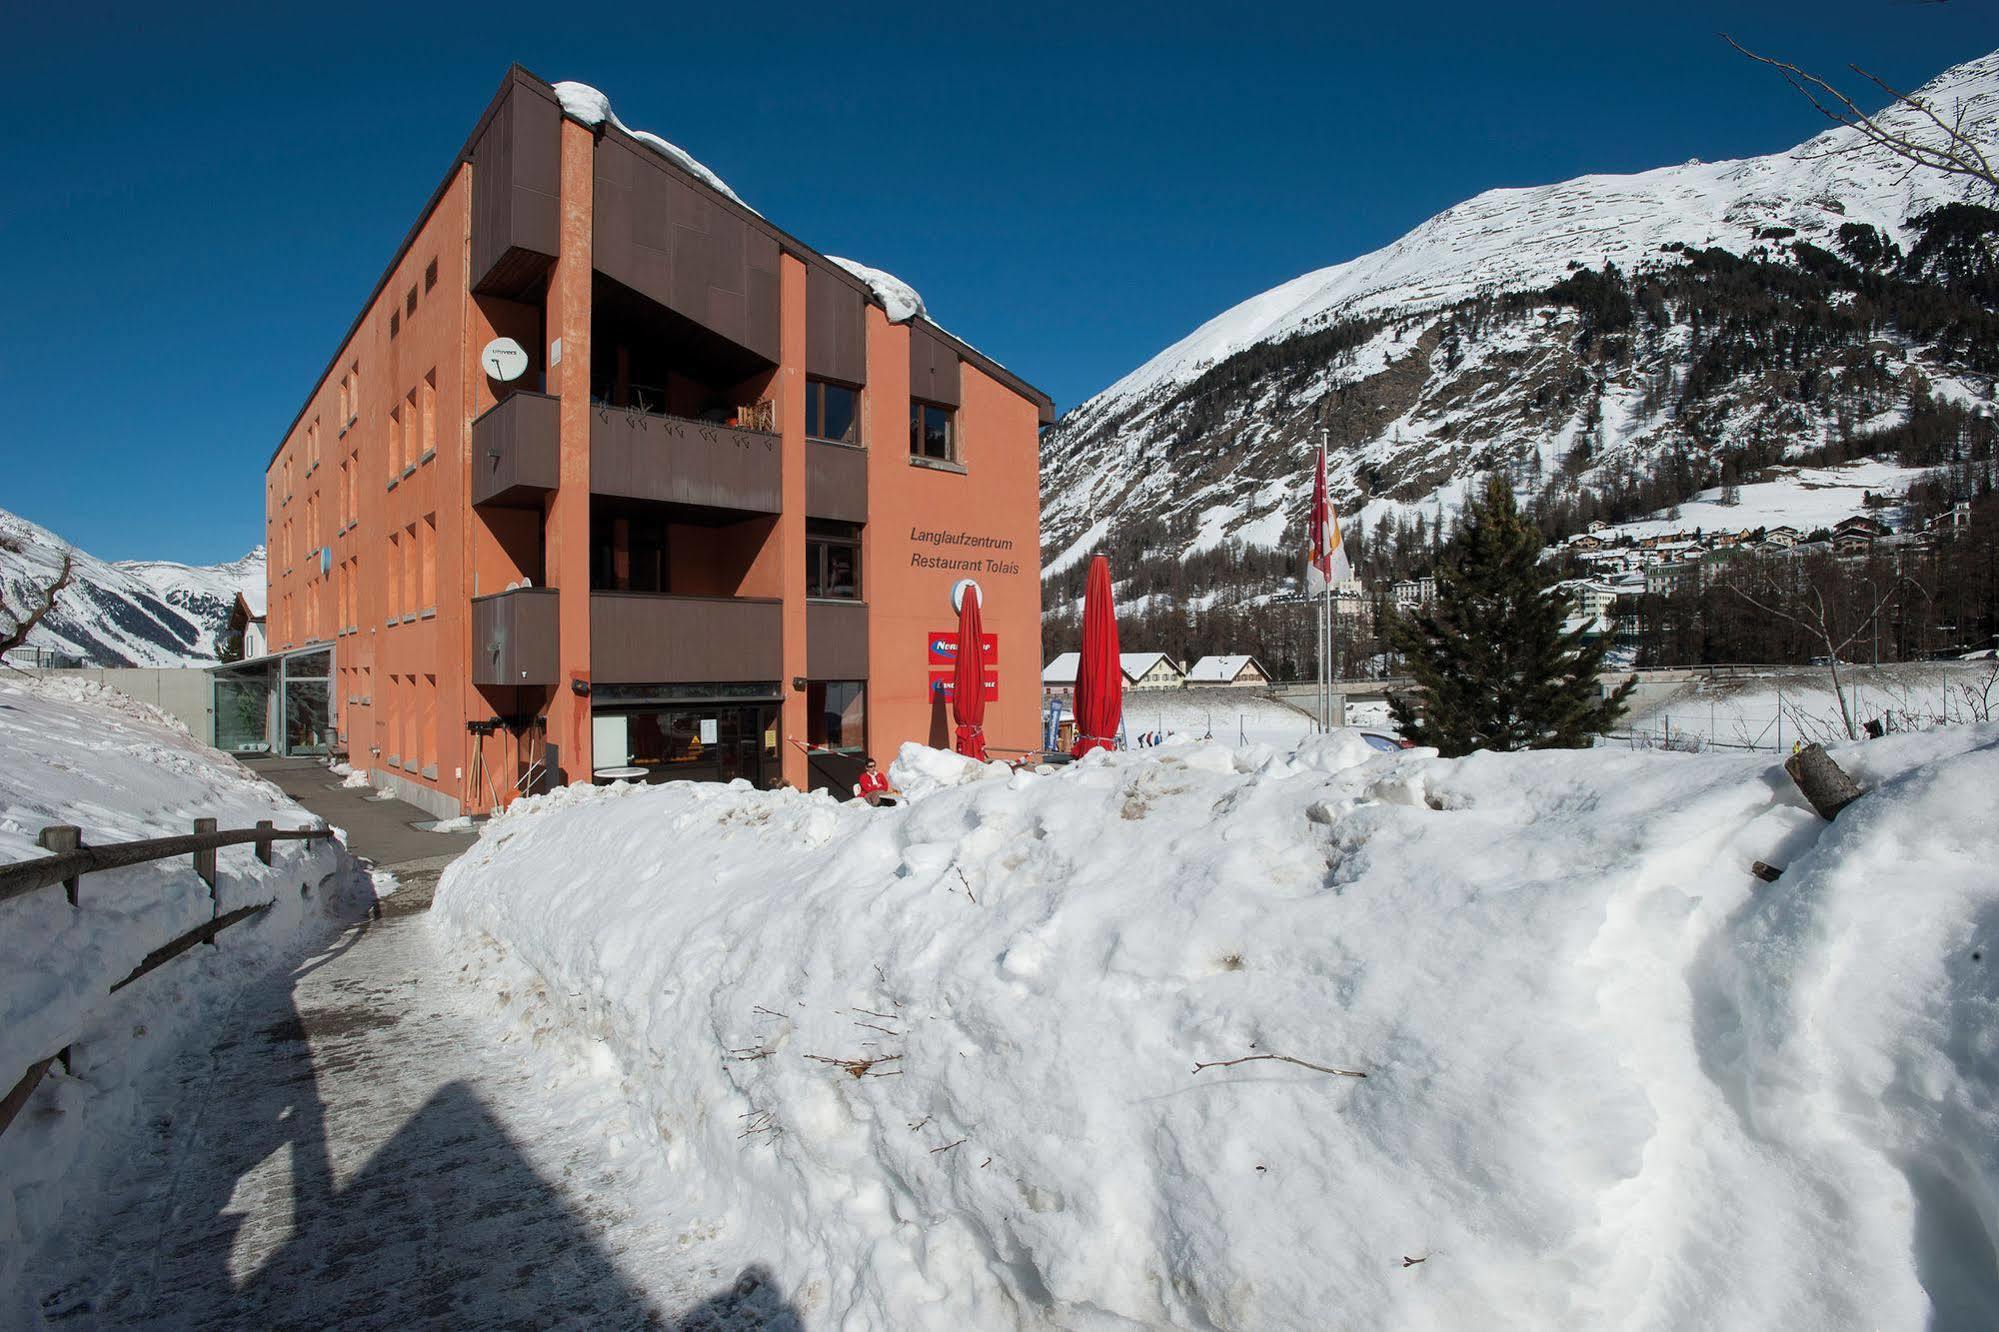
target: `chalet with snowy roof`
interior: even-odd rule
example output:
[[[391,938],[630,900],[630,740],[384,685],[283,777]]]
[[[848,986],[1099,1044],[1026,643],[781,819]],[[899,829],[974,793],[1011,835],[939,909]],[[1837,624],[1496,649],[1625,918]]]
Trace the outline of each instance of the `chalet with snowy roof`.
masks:
[[[1187,671],[1169,655],[1156,652],[1120,653],[1120,673],[1126,690],[1146,690],[1179,689],[1185,684]],[[1042,673],[1044,695],[1068,698],[1075,690],[1080,664],[1080,653],[1062,653],[1049,662]]]
[[[240,647],[239,657],[246,660],[264,656],[268,651],[266,603],[266,587],[259,587],[238,591],[231,610],[228,639],[231,644]]]
[[[1855,515],[1842,520],[1833,529],[1835,541],[1842,537],[1856,537],[1866,540],[1880,539],[1889,536],[1891,532],[1887,525],[1873,518],[1862,515]]]
[[[1764,543],[1768,546],[1784,549],[1794,548],[1803,538],[1803,533],[1787,525],[1768,529],[1764,532]]]
[[[1186,674],[1188,686],[1258,688],[1268,687],[1272,680],[1270,672],[1253,655],[1211,655],[1200,658]]]

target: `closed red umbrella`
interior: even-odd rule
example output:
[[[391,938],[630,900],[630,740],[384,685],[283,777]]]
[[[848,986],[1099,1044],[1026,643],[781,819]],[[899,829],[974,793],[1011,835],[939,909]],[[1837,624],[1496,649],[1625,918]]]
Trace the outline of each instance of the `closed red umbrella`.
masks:
[[[1106,558],[1099,553],[1092,560],[1086,589],[1080,658],[1075,697],[1078,738],[1071,751],[1078,759],[1096,748],[1113,749],[1122,714],[1122,671],[1109,568]]]
[[[957,752],[982,761],[988,757],[982,727],[985,705],[985,657],[980,610],[981,596],[976,584],[968,582],[964,587],[960,601],[957,650],[953,679],[953,710],[957,723],[954,746]]]

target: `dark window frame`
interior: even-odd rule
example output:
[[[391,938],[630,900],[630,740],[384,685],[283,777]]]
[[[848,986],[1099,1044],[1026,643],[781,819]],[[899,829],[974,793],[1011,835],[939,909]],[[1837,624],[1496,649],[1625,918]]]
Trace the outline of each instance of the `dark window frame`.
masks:
[[[867,751],[867,680],[813,680],[807,682],[807,745],[817,751],[854,755],[863,754]],[[849,689],[853,691],[836,715],[844,717],[851,702],[858,701],[859,708],[858,725],[859,735],[852,737],[841,734],[837,743],[830,742],[832,728],[827,725],[828,712],[828,692],[833,689]]]
[[[814,376],[807,376],[805,388],[805,435],[809,439],[855,447],[865,447],[861,435],[861,388],[838,381]],[[829,388],[843,390],[853,397],[853,411],[847,437],[836,437],[814,430],[815,423],[823,426],[825,418],[825,391]]]
[[[863,525],[808,518],[806,541],[806,596],[811,599],[850,601],[864,601],[864,571],[862,551],[864,532]],[[847,551],[850,557],[852,577],[849,591],[836,591],[832,575],[833,558],[835,551]]]
[[[957,407],[912,397],[910,424],[910,457],[924,461],[961,464],[959,431],[957,425]],[[929,452],[928,433],[925,412],[935,411],[942,415],[944,426],[944,451],[940,454]]]

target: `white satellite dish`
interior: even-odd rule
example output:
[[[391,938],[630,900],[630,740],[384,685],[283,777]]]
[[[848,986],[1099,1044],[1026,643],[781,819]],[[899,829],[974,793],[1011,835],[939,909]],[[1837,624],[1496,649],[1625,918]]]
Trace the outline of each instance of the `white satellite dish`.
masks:
[[[529,359],[527,353],[514,339],[500,336],[488,343],[480,353],[480,363],[490,378],[503,382],[509,382],[519,378],[528,369]]]
[[[975,580],[967,578],[958,580],[952,587],[950,597],[953,612],[962,613],[965,594],[968,588],[977,594],[979,608],[983,609],[983,590]]]

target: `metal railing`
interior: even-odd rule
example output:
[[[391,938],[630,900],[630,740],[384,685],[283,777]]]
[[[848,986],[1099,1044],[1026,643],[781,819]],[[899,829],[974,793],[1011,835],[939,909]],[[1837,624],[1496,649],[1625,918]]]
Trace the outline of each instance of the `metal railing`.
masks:
[[[190,855],[195,872],[210,889],[211,919],[151,951],[130,974],[109,987],[112,994],[199,943],[211,942],[223,929],[266,911],[276,899],[221,913],[216,895],[218,850],[226,846],[251,844],[261,864],[271,865],[274,843],[289,840],[310,841],[334,836],[330,826],[278,830],[270,820],[259,821],[254,828],[219,830],[213,818],[195,819],[192,833],[92,846],[83,846],[80,827],[56,824],[43,828],[37,840],[51,855],[0,866],[0,903],[61,883],[71,907],[79,905],[81,878],[86,874]],[[70,1048],[66,1048],[33,1064],[0,1102],[0,1133],[4,1133],[54,1063],[69,1067]]]

